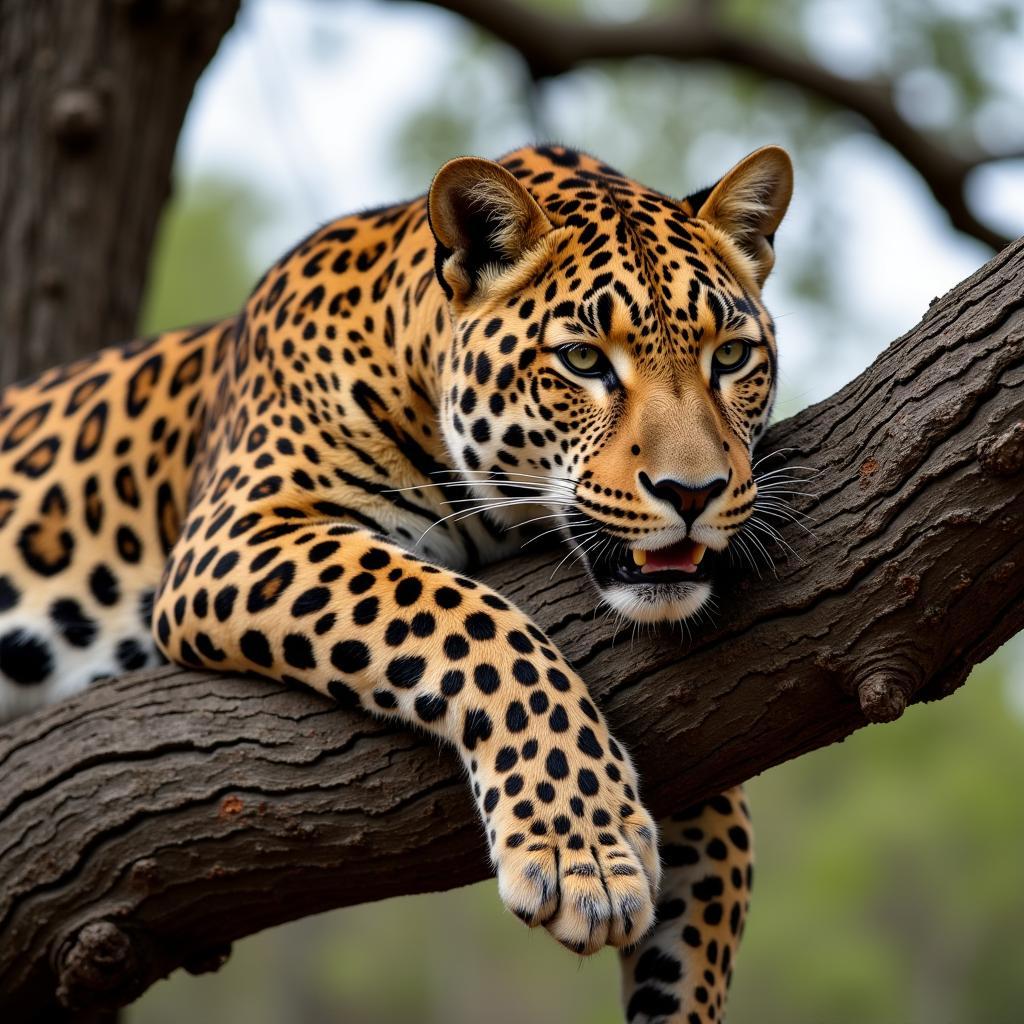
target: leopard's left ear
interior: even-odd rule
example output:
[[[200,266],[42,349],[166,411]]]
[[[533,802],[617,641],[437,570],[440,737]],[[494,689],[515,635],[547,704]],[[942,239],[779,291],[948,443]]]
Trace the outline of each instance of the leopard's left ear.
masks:
[[[750,154],[734,166],[701,200],[699,206],[694,202],[695,214],[698,218],[713,223],[728,235],[750,262],[752,275],[760,288],[774,264],[773,236],[789,205],[793,187],[793,168],[788,152],[777,146],[765,146]]]
[[[449,299],[464,301],[473,295],[487,271],[499,272],[512,266],[544,235],[552,229],[552,224],[531,194],[507,169],[494,162],[480,158],[460,157],[447,162],[434,177],[428,196],[428,219],[437,243],[435,266],[439,280]]]

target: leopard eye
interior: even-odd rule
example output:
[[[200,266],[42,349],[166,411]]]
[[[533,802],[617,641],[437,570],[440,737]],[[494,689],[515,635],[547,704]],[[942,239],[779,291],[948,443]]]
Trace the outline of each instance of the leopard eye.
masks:
[[[713,368],[721,372],[732,372],[737,370],[745,364],[750,356],[751,348],[749,343],[737,340],[725,342],[717,347],[713,356]]]
[[[576,375],[587,377],[602,377],[612,371],[611,365],[605,355],[594,346],[577,343],[562,346],[557,349],[557,353],[564,364]]]

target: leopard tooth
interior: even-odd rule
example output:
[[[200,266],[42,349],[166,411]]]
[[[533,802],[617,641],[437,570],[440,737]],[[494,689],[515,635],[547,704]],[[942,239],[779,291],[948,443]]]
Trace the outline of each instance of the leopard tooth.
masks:
[[[694,565],[698,565],[701,561],[705,554],[707,549],[705,545],[695,544],[691,556],[691,563]]]
[[[636,565],[640,567],[644,566],[647,561],[647,553],[645,550],[631,549],[632,557]]]

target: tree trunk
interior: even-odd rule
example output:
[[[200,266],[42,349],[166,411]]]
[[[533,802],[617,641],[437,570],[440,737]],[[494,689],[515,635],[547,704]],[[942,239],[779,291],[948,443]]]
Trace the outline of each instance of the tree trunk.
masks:
[[[157,222],[169,191],[171,164],[180,127],[195,84],[236,15],[240,0],[0,0],[0,385],[133,335]]]
[[[772,428],[762,451],[782,450],[777,462],[815,468],[814,538],[793,527],[784,532],[795,553],[762,579],[742,572],[723,590],[717,624],[687,644],[671,631],[633,643],[600,613],[578,568],[551,576],[551,556],[517,560],[487,570],[484,577],[532,613],[586,676],[643,771],[645,799],[656,813],[666,813],[793,757],[844,737],[867,722],[896,718],[908,703],[947,696],[963,682],[971,668],[1024,625],[1024,240],[1017,242],[930,309],[922,322],[837,395]],[[454,756],[404,729],[338,708],[314,695],[258,680],[165,669],[98,684],[83,696],[15,723],[0,733],[0,985],[10,1020],[42,1019],[64,1007],[95,1010],[125,1004],[177,965],[200,971],[220,965],[233,940],[265,927],[329,908],[472,882],[488,874],[484,844]]]

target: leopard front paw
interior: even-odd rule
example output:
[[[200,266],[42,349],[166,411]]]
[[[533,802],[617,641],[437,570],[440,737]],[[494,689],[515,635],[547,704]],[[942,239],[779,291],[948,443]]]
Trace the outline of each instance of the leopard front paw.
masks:
[[[637,943],[652,925],[660,875],[656,823],[637,801],[635,781],[622,778],[633,773],[628,765],[614,766],[601,779],[589,766],[572,773],[556,750],[542,772],[514,772],[494,781],[481,797],[503,903],[530,927],[542,925],[561,943],[578,954],[592,954],[606,944],[621,948]]]

